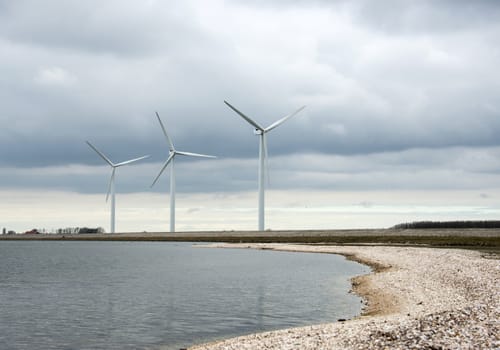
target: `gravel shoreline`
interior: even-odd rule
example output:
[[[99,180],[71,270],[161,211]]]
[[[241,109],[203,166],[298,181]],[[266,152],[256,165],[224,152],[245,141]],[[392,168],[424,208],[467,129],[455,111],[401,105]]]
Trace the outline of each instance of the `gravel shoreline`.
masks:
[[[353,278],[353,290],[365,299],[366,307],[362,316],[348,321],[254,334],[207,344],[194,346],[189,350],[274,349],[500,349],[500,259],[484,258],[480,252],[464,250],[381,246],[313,246],[278,244],[216,244],[217,247],[248,248],[341,254],[374,267],[375,273]]]

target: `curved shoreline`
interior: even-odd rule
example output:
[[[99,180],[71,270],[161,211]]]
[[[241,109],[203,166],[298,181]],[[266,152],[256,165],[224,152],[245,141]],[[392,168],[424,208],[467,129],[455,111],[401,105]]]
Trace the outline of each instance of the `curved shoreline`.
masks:
[[[500,347],[500,259],[484,259],[479,252],[449,249],[374,246],[314,246],[279,244],[214,244],[218,247],[267,249],[338,254],[375,268],[373,273],[352,279],[354,291],[365,299],[367,306],[361,316],[347,321],[260,333],[194,346],[191,350],[243,349],[317,349],[324,348],[333,349],[434,348],[439,349],[458,348],[491,349]]]

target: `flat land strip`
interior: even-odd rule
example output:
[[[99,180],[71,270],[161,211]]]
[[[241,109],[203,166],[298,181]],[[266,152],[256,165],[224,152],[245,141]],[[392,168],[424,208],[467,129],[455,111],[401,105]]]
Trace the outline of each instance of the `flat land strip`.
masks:
[[[251,243],[293,243],[316,244],[362,244],[409,245],[423,245],[453,247],[467,247],[500,248],[500,229],[359,229],[357,230],[294,230],[272,231],[218,231],[196,232],[180,232],[176,233],[154,232],[121,233],[109,234],[63,234],[59,235],[47,234],[36,234],[0,235],[0,240],[84,240],[107,241],[171,241],[204,242]]]

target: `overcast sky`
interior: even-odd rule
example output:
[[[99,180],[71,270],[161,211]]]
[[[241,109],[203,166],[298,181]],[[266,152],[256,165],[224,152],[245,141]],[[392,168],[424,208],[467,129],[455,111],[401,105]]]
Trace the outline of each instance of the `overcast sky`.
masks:
[[[158,110],[177,149],[219,156],[217,160],[179,161],[178,190],[185,193],[244,193],[256,190],[258,143],[251,126],[222,103],[226,100],[265,126],[306,104],[306,109],[269,134],[271,189],[329,192],[358,191],[428,191],[469,191],[474,198],[493,198],[500,184],[500,4],[496,1],[299,1],[242,1],[188,0],[183,2],[144,0],[74,1],[0,0],[0,184],[4,204],[29,189],[40,193],[56,191],[85,195],[105,194],[110,170],[84,142],[89,140],[116,162],[148,154],[152,157],[135,166],[118,169],[117,191],[125,194],[142,193],[168,194],[168,173],[152,191],[149,187],[169,152],[154,113]],[[500,206],[500,198],[487,206]],[[4,207],[3,217],[10,215]]]

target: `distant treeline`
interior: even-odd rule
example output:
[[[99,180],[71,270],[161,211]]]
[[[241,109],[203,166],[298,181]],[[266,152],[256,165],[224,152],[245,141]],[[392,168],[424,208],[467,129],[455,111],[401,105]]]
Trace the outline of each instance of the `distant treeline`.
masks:
[[[105,233],[105,230],[101,227],[94,228],[84,227],[68,227],[64,228],[61,228],[49,230],[44,229],[46,228],[40,229],[34,229],[28,232],[31,233],[42,233],[63,234],[86,234]]]
[[[407,223],[402,223],[394,226],[393,229],[448,229],[461,229],[476,228],[489,229],[500,228],[500,220],[489,220],[487,221],[442,221],[444,222],[436,221],[422,221]]]

